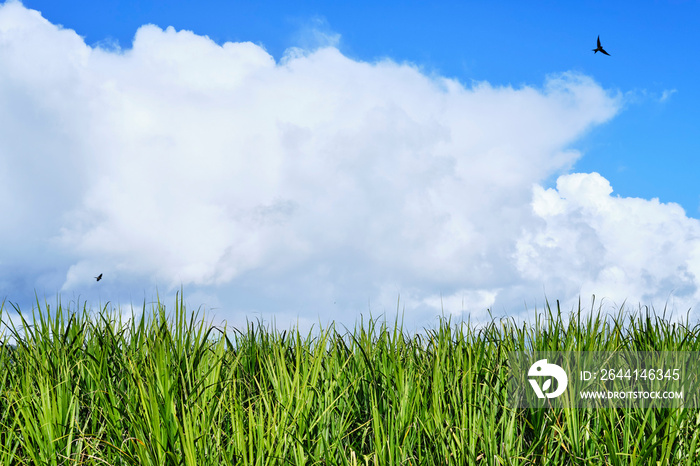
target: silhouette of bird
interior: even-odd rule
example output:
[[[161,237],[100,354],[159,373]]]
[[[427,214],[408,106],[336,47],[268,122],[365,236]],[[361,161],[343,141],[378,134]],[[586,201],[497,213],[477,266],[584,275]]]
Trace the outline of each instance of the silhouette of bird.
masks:
[[[96,277],[95,276],[96,280],[96,281],[100,281],[102,278],[103,273],[102,275],[102,273],[100,274]]]
[[[602,48],[599,36],[598,35],[597,44],[597,48],[592,50],[594,51],[594,53],[600,52],[606,55],[610,56],[611,55]]]

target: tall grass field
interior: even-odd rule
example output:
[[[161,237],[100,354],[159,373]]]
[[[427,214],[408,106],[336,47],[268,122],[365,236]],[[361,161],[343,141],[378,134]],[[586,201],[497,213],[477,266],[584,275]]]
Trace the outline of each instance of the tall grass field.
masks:
[[[529,325],[502,318],[480,327],[443,318],[422,332],[411,335],[404,331],[400,321],[362,320],[351,330],[332,325],[304,334],[294,329],[280,330],[251,322],[244,328],[217,328],[186,308],[181,292],[170,310],[162,302],[143,307],[143,314],[127,319],[118,311],[43,304],[10,320],[4,303],[0,311],[3,333],[0,349],[0,465],[549,465],[700,465],[700,411],[688,409],[533,409],[516,407],[507,396],[508,351],[699,351],[698,326],[671,322],[647,309],[604,316],[600,309],[580,309],[563,314],[558,305],[546,306]]]

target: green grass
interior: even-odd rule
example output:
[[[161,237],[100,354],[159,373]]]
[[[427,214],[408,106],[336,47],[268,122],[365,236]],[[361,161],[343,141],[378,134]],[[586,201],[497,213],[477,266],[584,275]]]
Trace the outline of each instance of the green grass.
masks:
[[[460,465],[699,464],[700,412],[692,410],[644,409],[554,410],[521,409],[508,404],[506,383],[508,352],[529,350],[582,351],[698,351],[698,327],[671,323],[647,310],[631,313],[621,310],[615,317],[579,310],[568,315],[547,306],[531,325],[500,319],[480,327],[441,319],[436,327],[411,336],[403,331],[400,322],[367,321],[348,332],[331,327],[303,335],[295,329],[280,331],[250,322],[244,329],[220,329],[207,324],[197,313],[186,311],[181,293],[170,314],[160,301],[137,318],[122,320],[120,312],[103,308],[100,312],[37,304],[30,317],[19,311],[22,323],[10,323],[0,310],[6,336],[0,351],[0,465]]]

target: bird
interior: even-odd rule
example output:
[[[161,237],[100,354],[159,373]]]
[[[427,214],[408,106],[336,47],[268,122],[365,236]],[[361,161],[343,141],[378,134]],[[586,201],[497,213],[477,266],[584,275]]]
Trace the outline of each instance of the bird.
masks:
[[[95,276],[96,280],[96,281],[100,281],[102,278],[103,273],[102,275],[102,273],[100,274],[96,277]]]
[[[600,38],[598,35],[597,44],[597,48],[592,50],[594,51],[594,53],[600,52],[606,55],[610,56],[610,54],[603,49],[601,45]]]

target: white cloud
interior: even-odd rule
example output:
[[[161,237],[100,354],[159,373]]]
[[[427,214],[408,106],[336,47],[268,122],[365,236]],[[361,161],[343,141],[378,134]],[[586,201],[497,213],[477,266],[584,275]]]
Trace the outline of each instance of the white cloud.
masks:
[[[361,312],[394,312],[398,293],[405,297],[406,313],[426,320],[440,312],[440,296],[447,312],[465,299],[467,310],[478,312],[480,307],[519,311],[523,302],[541,298],[543,286],[571,298],[581,291],[654,297],[680,286],[685,296],[695,298],[697,240],[687,228],[696,224],[677,207],[652,201],[611,198],[605,180],[592,174],[560,177],[557,192],[537,187],[546,179],[569,170],[580,155],[571,145],[587,130],[612,118],[621,106],[620,96],[608,93],[590,78],[570,72],[548,77],[543,87],[496,87],[482,82],[467,88],[457,81],[423,74],[418,68],[386,60],[370,64],[345,57],[333,46],[302,52],[294,50],[277,63],[262,47],[251,43],[217,43],[190,32],[145,25],[137,31],[131,50],[89,48],[75,32],[59,28],[17,2],[0,6],[0,122],[0,206],[5,223],[0,239],[10,253],[0,265],[3,293],[63,290],[84,297],[127,301],[155,285],[209,298],[219,314],[238,321],[257,312],[287,321],[333,318],[352,324]],[[101,271],[106,275],[98,287],[93,277]]]
[[[660,102],[664,102],[668,100],[671,96],[677,92],[677,90],[675,89],[667,89],[663,91],[662,95],[659,100]]]
[[[308,51],[312,51],[319,48],[330,47],[340,48],[341,35],[333,31],[325,18],[317,15],[303,21],[297,21],[298,31],[295,35],[295,42],[298,46],[287,51],[288,54],[295,55],[303,55]]]
[[[549,283],[558,296],[568,296],[570,306],[578,293],[585,297],[595,294],[621,304],[626,300],[634,305],[640,302],[660,310],[667,304],[678,307],[677,311],[684,312],[700,300],[698,281],[700,274],[700,221],[688,217],[679,205],[672,203],[664,204],[655,199],[623,198],[612,196],[612,188],[606,179],[596,173],[587,174],[577,173],[559,177],[556,189],[544,189],[538,185],[534,186],[533,211],[540,220],[540,226],[525,230],[517,245],[516,259],[520,273],[536,282]]]

